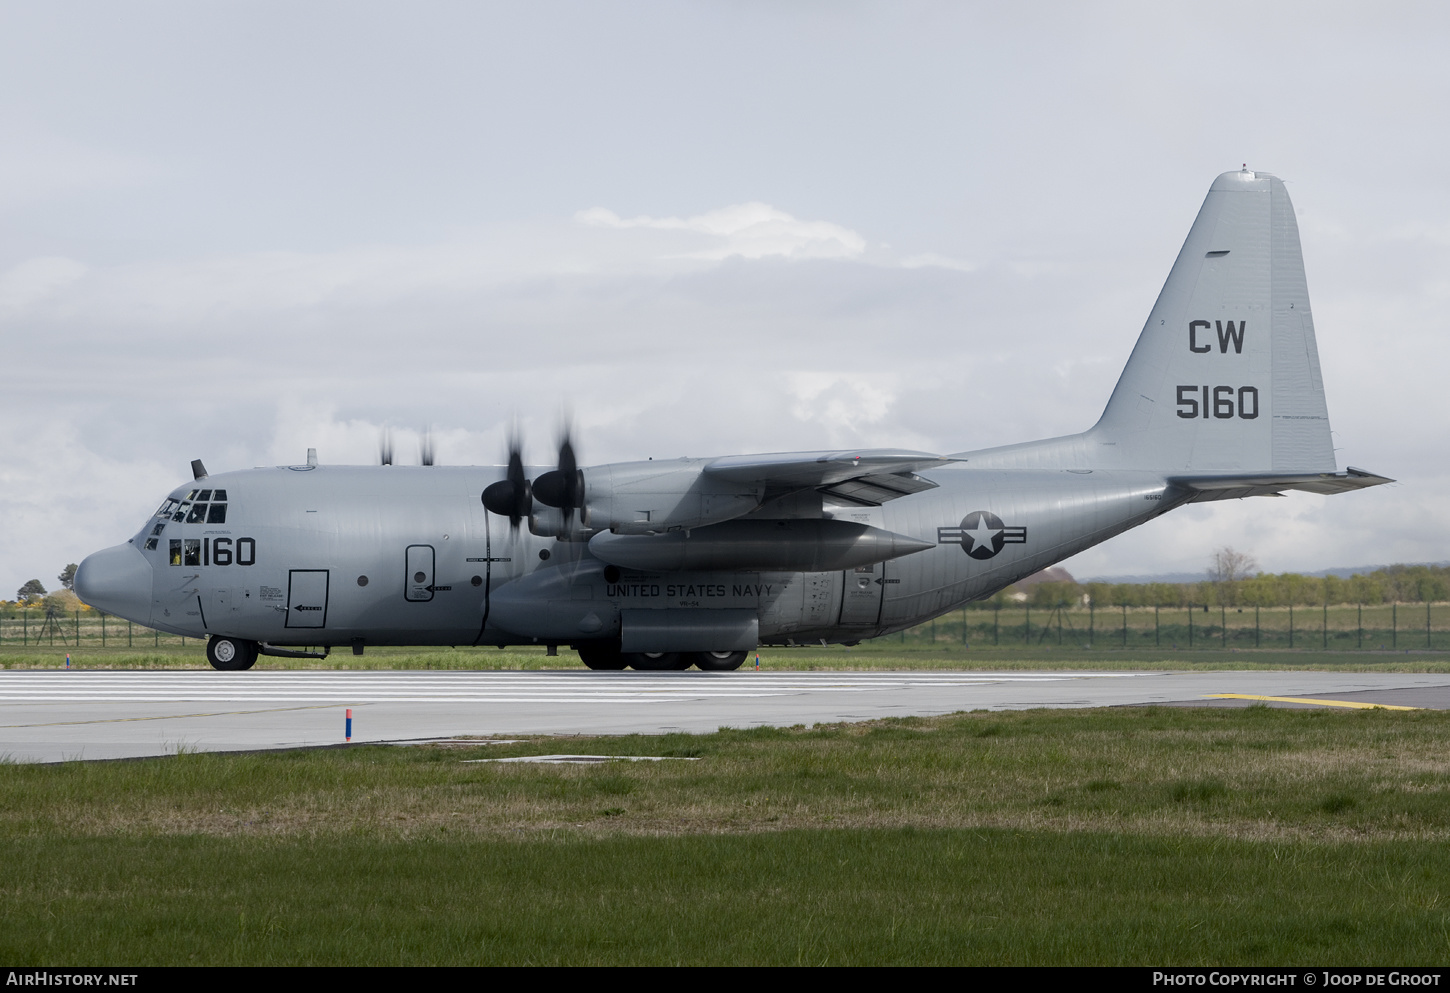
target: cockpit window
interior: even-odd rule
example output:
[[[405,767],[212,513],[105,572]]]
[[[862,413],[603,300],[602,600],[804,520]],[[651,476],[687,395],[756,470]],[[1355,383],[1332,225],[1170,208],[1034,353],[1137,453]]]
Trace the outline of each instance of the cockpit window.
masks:
[[[187,513],[191,506],[189,502],[183,501],[178,508],[172,515],[172,520],[176,522],[181,522],[185,520]]]
[[[204,502],[210,501],[212,494],[212,490],[206,489],[208,490],[202,490],[195,498],[197,501]]]
[[[211,503],[207,519],[207,524],[221,524],[226,522],[226,509],[227,505],[224,503]]]
[[[193,489],[186,498],[189,501],[194,501],[198,497],[199,490]]]
[[[178,501],[174,499],[168,499],[161,506],[156,513],[156,517],[169,517],[178,505]]]
[[[223,502],[227,501],[227,491],[223,489],[216,490],[212,499],[217,502]]]
[[[207,504],[203,503],[196,503],[190,509],[185,520],[186,523],[200,523],[205,521],[207,508]]]

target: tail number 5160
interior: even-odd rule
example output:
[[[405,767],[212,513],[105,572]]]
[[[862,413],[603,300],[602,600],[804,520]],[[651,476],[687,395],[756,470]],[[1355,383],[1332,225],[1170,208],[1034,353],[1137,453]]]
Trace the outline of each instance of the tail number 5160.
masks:
[[[1238,418],[1250,420],[1258,418],[1260,412],[1259,391],[1254,387],[1179,385],[1177,389],[1177,416],[1184,419],[1209,418],[1225,419]]]

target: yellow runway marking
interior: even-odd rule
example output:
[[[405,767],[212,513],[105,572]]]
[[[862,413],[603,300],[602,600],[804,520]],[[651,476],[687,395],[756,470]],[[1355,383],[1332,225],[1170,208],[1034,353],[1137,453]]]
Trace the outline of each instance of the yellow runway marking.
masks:
[[[188,714],[175,714],[146,717],[140,717],[52,722],[33,724],[11,725],[0,725],[0,729],[94,724],[99,723],[113,723],[194,718],[268,713],[309,709],[329,709],[338,705],[328,704],[266,709]]]
[[[1209,698],[1238,699],[1305,704],[1360,709],[1416,710],[1421,708],[1399,705],[1382,704],[1354,701],[1343,701],[1313,698],[1300,698],[1229,693],[1205,694]]]

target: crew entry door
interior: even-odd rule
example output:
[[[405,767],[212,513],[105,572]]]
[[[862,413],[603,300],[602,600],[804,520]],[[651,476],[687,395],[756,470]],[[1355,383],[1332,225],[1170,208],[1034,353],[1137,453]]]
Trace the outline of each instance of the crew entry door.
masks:
[[[327,608],[329,579],[329,570],[291,570],[289,574],[289,589],[286,628],[325,628]]]
[[[434,595],[434,567],[435,557],[433,545],[409,545],[406,550],[405,599],[411,602],[430,602]]]

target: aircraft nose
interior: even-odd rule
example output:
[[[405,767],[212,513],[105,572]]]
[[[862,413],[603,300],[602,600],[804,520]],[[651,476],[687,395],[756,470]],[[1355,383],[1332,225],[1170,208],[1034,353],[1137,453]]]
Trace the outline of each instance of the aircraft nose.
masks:
[[[150,620],[153,576],[150,563],[132,543],[109,547],[86,557],[77,568],[73,585],[75,593],[85,603],[99,610],[142,624],[148,624]]]

